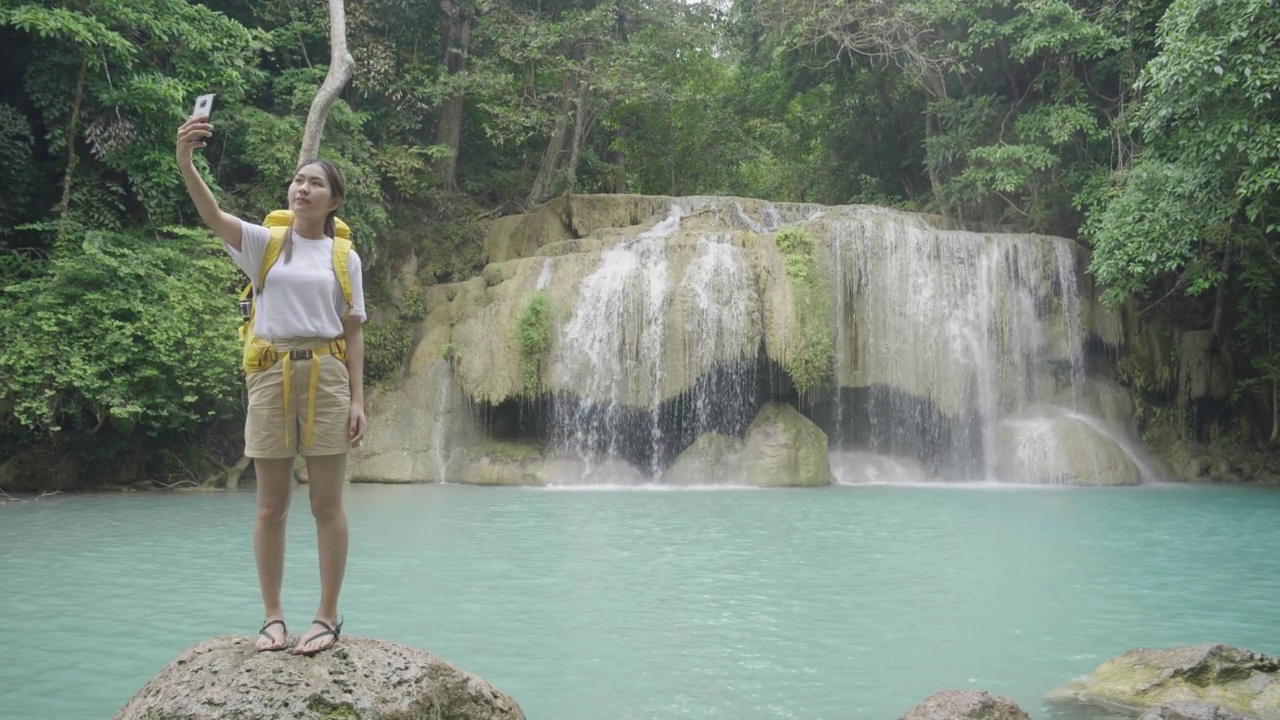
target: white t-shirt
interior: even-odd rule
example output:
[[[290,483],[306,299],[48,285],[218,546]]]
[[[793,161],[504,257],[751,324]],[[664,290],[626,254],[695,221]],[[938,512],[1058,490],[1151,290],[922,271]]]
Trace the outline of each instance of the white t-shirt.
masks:
[[[317,239],[304,238],[294,231],[292,256],[286,264],[283,252],[268,271],[264,289],[256,298],[254,334],[268,340],[291,338],[335,338],[343,335],[342,318],[347,308],[332,262],[333,239],[329,237]],[[224,243],[229,255],[256,286],[270,236],[270,230],[263,226],[242,221],[242,246],[240,252]],[[352,297],[351,316],[366,321],[362,284],[361,260],[353,247],[348,262]]]

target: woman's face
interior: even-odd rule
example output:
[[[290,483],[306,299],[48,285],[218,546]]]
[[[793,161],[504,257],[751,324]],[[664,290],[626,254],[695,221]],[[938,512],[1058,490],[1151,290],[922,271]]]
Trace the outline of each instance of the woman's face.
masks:
[[[320,164],[310,164],[299,169],[289,187],[288,194],[289,208],[298,216],[323,218],[340,206],[341,200],[333,197],[329,179]]]

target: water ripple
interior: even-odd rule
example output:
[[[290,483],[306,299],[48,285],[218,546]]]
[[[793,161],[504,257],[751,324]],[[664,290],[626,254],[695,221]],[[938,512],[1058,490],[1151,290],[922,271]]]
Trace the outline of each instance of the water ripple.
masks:
[[[638,720],[652,718],[894,718],[931,693],[947,687],[980,687],[1015,698],[1037,718],[1049,716],[1043,694],[1128,648],[1220,641],[1280,654],[1280,537],[1274,531],[1280,493],[1241,488],[1041,489],[999,493],[985,488],[886,487],[698,492],[559,492],[439,486],[353,487],[347,496],[353,542],[343,605],[349,633],[390,638],[429,649],[513,693],[530,718]],[[251,548],[252,492],[64,497],[0,506],[0,703],[9,719],[107,718],[179,651],[214,634],[255,632],[260,612]],[[295,632],[311,616],[317,593],[314,533],[304,497],[295,498],[290,517],[285,600]]]

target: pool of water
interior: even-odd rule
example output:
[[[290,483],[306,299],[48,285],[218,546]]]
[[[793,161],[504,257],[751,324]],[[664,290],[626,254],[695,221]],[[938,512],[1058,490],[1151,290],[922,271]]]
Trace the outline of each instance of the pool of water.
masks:
[[[1049,716],[1044,693],[1129,648],[1219,641],[1280,654],[1280,492],[1265,489],[1168,486],[1118,489],[870,486],[797,490],[583,491],[445,486],[352,486],[347,497],[353,544],[342,604],[347,633],[392,639],[427,649],[509,691],[532,720],[717,718],[890,719],[941,688],[981,688],[1010,696],[1037,718]],[[159,669],[185,648],[219,633],[255,633],[261,617],[249,535],[255,499],[251,491],[62,496],[0,506],[0,713],[13,720],[109,718]],[[304,629],[318,598],[314,535],[302,486],[291,510],[285,596],[292,630]]]

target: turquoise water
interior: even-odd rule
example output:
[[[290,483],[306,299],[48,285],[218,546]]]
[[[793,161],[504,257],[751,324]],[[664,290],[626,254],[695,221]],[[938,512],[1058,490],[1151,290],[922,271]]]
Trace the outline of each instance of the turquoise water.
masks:
[[[347,495],[353,542],[343,605],[347,633],[388,638],[425,648],[511,692],[531,720],[715,718],[892,719],[940,688],[982,688],[1010,696],[1037,718],[1048,716],[1043,694],[1128,648],[1220,641],[1280,654],[1280,492],[1247,488],[1148,487],[1127,489],[868,487],[797,490],[581,491],[443,486],[353,486]],[[219,633],[254,633],[261,618],[249,539],[254,497],[252,492],[63,496],[0,506],[0,716],[14,720],[107,718],[181,649]],[[302,487],[292,507],[285,599],[292,630],[303,630],[316,601],[315,539]]]

